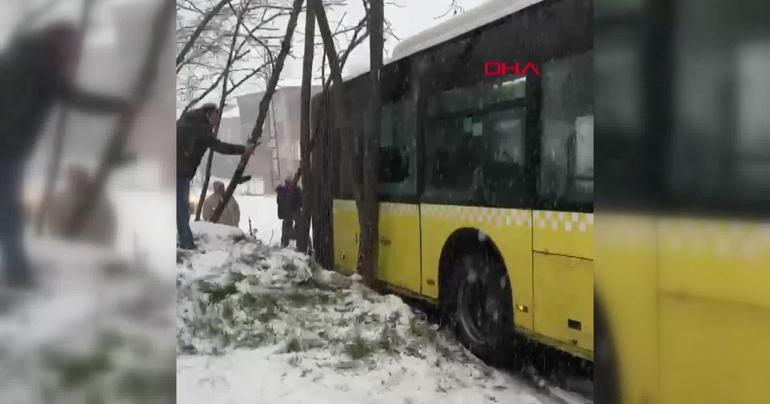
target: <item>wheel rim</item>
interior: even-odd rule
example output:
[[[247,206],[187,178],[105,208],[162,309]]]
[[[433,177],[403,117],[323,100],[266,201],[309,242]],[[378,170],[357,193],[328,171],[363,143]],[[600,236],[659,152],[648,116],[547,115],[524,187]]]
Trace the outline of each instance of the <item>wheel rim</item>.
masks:
[[[457,306],[459,325],[464,329],[464,333],[472,340],[474,344],[487,345],[494,344],[496,332],[502,317],[494,288],[490,283],[489,272],[490,268],[488,263],[473,263],[467,256],[463,261],[463,276],[459,285]]]

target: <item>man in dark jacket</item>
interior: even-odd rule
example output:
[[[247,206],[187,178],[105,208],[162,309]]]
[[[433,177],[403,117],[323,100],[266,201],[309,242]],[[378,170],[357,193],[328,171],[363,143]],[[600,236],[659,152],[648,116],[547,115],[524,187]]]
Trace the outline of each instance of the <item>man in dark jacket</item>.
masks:
[[[190,215],[188,200],[189,196],[190,182],[194,176],[205,152],[210,148],[216,152],[229,155],[247,155],[252,153],[257,145],[251,144],[245,146],[226,143],[220,141],[213,135],[213,129],[220,120],[220,112],[215,104],[206,104],[200,108],[189,111],[182,115],[177,123],[177,227],[180,247],[184,249],[195,249],[194,239],[189,225]]]
[[[282,222],[281,247],[287,247],[291,239],[297,240],[297,223],[302,207],[302,193],[301,188],[297,185],[299,178],[299,172],[293,177],[286,177],[284,184],[276,188],[278,211],[278,215]]]
[[[0,251],[1,261],[8,283],[15,286],[31,286],[33,282],[23,244],[23,233],[22,210],[20,201],[23,167],[31,153],[41,132],[41,128],[53,106],[61,102],[93,112],[135,112],[135,106],[117,98],[99,96],[82,91],[75,86],[75,71],[82,39],[73,25],[65,23],[57,23],[37,32],[28,33],[15,39],[6,52],[0,55]]]

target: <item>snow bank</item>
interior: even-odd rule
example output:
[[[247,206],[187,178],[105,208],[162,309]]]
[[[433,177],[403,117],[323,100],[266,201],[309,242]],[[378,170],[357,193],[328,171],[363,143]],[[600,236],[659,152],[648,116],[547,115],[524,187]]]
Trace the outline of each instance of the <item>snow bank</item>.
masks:
[[[486,366],[397,297],[379,295],[353,279],[315,266],[306,256],[287,249],[279,249],[227,232],[216,225],[192,227],[204,252],[193,254],[181,254],[177,268],[177,381],[178,401],[185,403],[309,403],[433,403],[437,400],[453,403],[484,403],[488,402],[531,403],[554,402],[550,398],[517,379]]]

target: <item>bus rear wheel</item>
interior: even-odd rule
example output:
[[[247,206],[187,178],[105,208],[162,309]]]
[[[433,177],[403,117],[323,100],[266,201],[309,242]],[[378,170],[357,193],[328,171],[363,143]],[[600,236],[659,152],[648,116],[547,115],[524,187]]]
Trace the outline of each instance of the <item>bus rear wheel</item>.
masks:
[[[450,312],[455,330],[461,342],[474,354],[488,363],[499,366],[509,365],[513,358],[514,337],[511,286],[503,266],[495,257],[481,253],[462,254],[453,266],[452,297]]]

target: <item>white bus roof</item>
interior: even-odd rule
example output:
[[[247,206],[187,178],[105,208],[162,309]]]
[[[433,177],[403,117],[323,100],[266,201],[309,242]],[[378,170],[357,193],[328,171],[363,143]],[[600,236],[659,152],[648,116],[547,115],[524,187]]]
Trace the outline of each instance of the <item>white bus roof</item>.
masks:
[[[544,0],[491,0],[455,16],[433,27],[419,33],[402,41],[395,48],[392,56],[385,64],[394,62],[459,36],[521,10]],[[368,66],[353,70],[344,76],[345,81],[361,76],[369,71]]]

